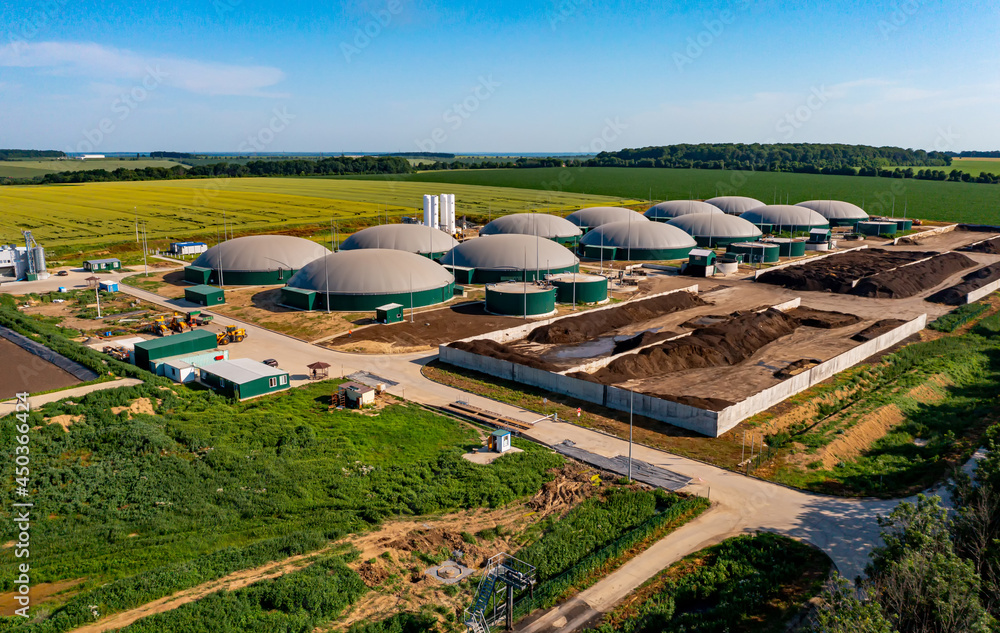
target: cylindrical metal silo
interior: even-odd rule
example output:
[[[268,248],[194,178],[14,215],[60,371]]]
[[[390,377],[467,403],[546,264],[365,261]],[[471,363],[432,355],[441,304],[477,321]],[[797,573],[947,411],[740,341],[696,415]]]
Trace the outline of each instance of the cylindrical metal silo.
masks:
[[[549,315],[555,313],[556,293],[555,287],[549,286],[542,286],[531,283],[515,282],[507,282],[486,286],[486,310],[491,313],[500,315],[537,317]]]
[[[605,276],[576,273],[567,273],[552,276],[548,279],[556,289],[556,302],[565,304],[580,303],[599,303],[608,299],[608,280]]]
[[[732,253],[743,254],[745,263],[776,263],[780,260],[779,248],[776,244],[772,244],[761,242],[742,242],[728,245],[727,252]]]

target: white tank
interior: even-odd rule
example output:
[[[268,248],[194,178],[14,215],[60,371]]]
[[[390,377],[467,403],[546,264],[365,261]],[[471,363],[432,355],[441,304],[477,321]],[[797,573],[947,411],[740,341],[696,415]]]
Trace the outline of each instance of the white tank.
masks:
[[[424,195],[424,214],[423,221],[425,226],[430,226],[432,218],[431,213],[431,195]]]
[[[435,196],[431,196],[431,226],[436,229],[440,229],[440,205],[439,198]]]

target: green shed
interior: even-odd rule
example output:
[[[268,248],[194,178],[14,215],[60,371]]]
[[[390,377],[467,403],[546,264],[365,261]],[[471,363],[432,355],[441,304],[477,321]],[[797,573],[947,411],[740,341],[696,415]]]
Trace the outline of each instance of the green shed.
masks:
[[[403,306],[397,303],[391,303],[376,308],[376,321],[383,324],[397,323],[404,320],[404,310]]]
[[[714,250],[700,249],[692,249],[689,254],[689,264],[698,266],[707,267],[712,265],[716,262],[717,256]]]
[[[200,373],[202,382],[227,396],[240,400],[252,398],[288,389],[289,385],[289,376],[287,372],[250,359],[236,359],[214,363],[200,369]]]
[[[177,356],[187,356],[217,348],[217,339],[214,333],[203,330],[193,330],[188,332],[140,342],[134,345],[135,365],[143,369],[150,370],[152,361]]]
[[[108,271],[116,271],[121,270],[122,266],[120,260],[116,258],[108,258],[104,259],[99,259],[87,260],[83,262],[83,269],[89,272]]]
[[[286,306],[306,311],[310,311],[316,308],[317,296],[317,292],[313,290],[308,290],[287,286],[281,289],[281,303]],[[320,307],[325,309],[325,302],[321,302]]]
[[[198,285],[193,287],[185,288],[185,300],[194,303],[207,307],[224,304],[225,302],[225,297],[223,289],[217,287],[206,285]]]
[[[456,283],[465,284],[472,284],[474,279],[476,270],[474,268],[444,265],[445,268],[454,275]]]
[[[210,269],[192,265],[185,268],[184,271],[184,280],[187,282],[203,285],[208,284],[212,277],[213,271]]]

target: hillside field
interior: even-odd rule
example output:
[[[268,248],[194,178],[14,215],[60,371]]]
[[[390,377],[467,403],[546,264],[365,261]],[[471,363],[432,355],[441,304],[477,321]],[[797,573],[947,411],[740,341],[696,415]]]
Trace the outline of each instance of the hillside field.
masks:
[[[812,199],[841,199],[857,204],[873,214],[891,214],[894,196],[896,215],[901,216],[905,205],[908,217],[952,222],[997,223],[1000,204],[1000,186],[983,184],[785,173],[679,169],[609,168],[552,168],[497,170],[436,171],[395,177],[408,182],[434,182],[544,190],[543,197],[556,197],[561,192],[569,192],[656,201],[667,199],[705,199],[720,195],[742,195],[756,198],[768,204],[786,200],[791,204]]]
[[[107,159],[81,160],[59,160],[53,159],[0,161],[0,178],[6,177],[13,178],[31,178],[51,173],[104,169],[110,171],[120,168],[131,169],[139,169],[149,167],[170,168],[181,164],[171,160],[145,158],[141,159],[126,159],[111,158]]]
[[[146,221],[150,239],[215,235],[224,218],[236,232],[278,230],[290,227],[325,223],[333,218],[350,221],[379,216],[387,210],[390,215],[422,215],[423,194],[455,193],[459,213],[488,215],[520,211],[565,212],[585,206],[619,204],[618,198],[570,193],[542,194],[536,191],[497,187],[428,185],[422,182],[295,178],[242,178],[139,182],[92,183],[69,185],[0,187],[0,207],[5,211],[0,222],[0,241],[20,240],[18,229],[31,229],[39,242],[51,247],[75,244],[112,243],[135,240],[135,213],[140,222]]]

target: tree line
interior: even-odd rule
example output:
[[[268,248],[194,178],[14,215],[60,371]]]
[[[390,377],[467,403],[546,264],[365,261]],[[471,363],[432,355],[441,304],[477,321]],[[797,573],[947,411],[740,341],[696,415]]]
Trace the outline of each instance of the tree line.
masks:
[[[60,151],[46,150],[29,150],[7,149],[0,149],[0,160],[28,159],[31,158],[62,158],[66,156],[64,152]]]
[[[53,173],[31,179],[0,179],[3,184],[66,184],[99,182],[169,180],[217,177],[317,176],[384,174],[400,174],[413,172],[410,163],[403,158],[362,156],[364,157],[340,157],[315,160],[303,159],[251,161],[245,164],[223,162],[186,168],[178,165],[173,167],[150,167],[135,169],[119,168],[112,171],[104,169]]]

